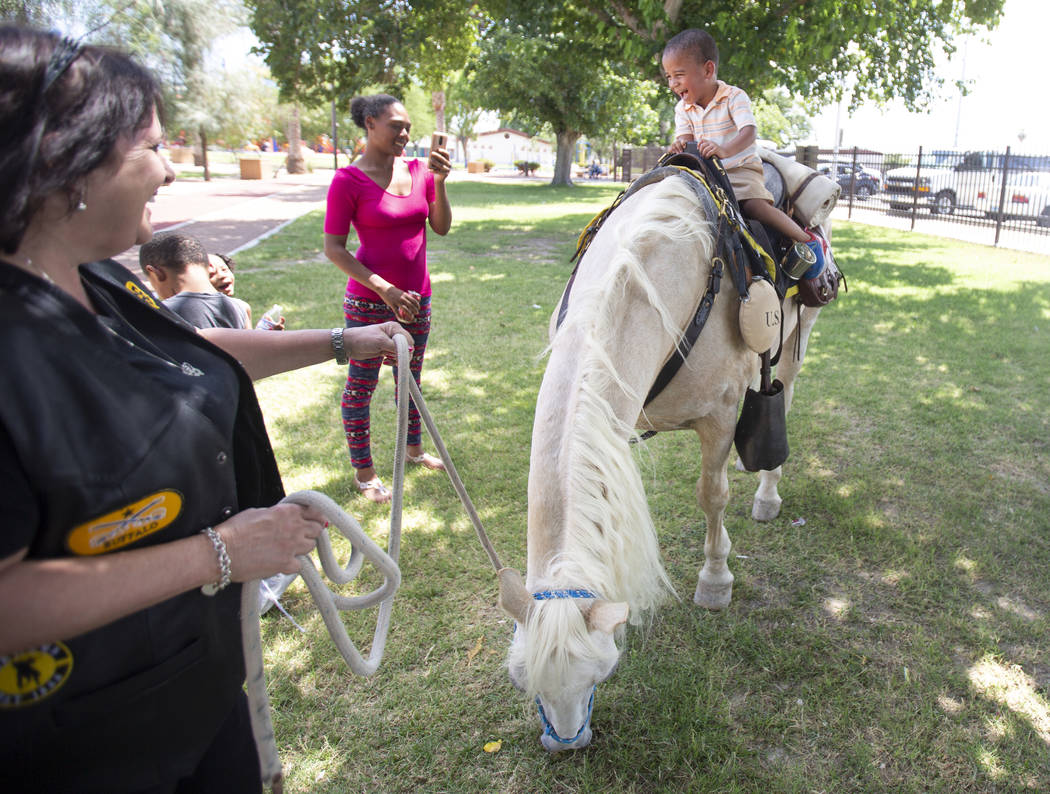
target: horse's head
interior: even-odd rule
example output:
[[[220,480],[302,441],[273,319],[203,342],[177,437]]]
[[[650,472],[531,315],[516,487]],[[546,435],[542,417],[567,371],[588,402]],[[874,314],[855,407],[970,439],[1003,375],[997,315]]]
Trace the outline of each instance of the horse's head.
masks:
[[[628,605],[598,598],[584,590],[554,590],[535,595],[528,592],[519,572],[504,568],[500,573],[500,605],[517,623],[508,659],[509,672],[512,683],[535,698],[543,731],[540,741],[551,752],[586,747],[591,739],[590,718],[597,684],[607,679],[615,670],[620,654],[615,638],[616,631],[627,619]]]

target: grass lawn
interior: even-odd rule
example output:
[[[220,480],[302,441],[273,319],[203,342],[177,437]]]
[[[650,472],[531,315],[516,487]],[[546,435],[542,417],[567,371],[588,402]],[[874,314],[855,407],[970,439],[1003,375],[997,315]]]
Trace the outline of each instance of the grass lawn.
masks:
[[[443,476],[414,469],[408,473],[401,561],[403,575],[384,663],[371,679],[353,677],[338,655],[300,581],[282,599],[306,634],[273,609],[262,623],[277,739],[291,792],[1043,792],[1050,780],[1050,258],[847,223],[835,229],[835,249],[850,289],[819,318],[789,417],[791,453],[780,488],[784,513],[768,525],[749,519],[755,477],[733,471],[727,519],[736,585],[732,605],[722,613],[703,612],[691,603],[704,540],[703,518],[694,498],[700,446],[691,433],[660,434],[637,452],[669,573],[683,600],[667,604],[647,631],[630,630],[619,671],[597,690],[591,747],[551,757],[539,746],[535,707],[511,687],[503,667],[512,622],[496,608],[496,579],[451,486]],[[435,320],[423,378],[428,406],[504,563],[524,569],[529,442],[548,319],[564,283],[577,233],[617,188],[585,183],[570,189],[460,182],[449,185],[455,220],[449,236],[429,239]],[[343,372],[331,363],[263,381],[258,388],[287,491],[311,487],[331,495],[384,544],[390,512],[356,497],[338,411]],[[320,214],[312,214],[238,257],[238,293],[257,309],[281,303],[290,328],[339,326],[344,279],[321,255]],[[373,403],[373,451],[380,473],[389,483],[394,429],[392,378],[386,376]],[[345,616],[352,638],[366,652],[376,617],[372,612]]]

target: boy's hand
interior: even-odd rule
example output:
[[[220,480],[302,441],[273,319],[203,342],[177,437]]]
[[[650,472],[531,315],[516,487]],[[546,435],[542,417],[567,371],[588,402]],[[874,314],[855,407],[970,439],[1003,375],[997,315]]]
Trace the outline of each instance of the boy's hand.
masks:
[[[684,151],[686,143],[682,140],[676,140],[669,146],[668,152],[674,154],[680,153]]]
[[[723,147],[711,141],[705,140],[701,140],[698,145],[698,149],[701,155],[708,157],[716,156],[721,159],[725,159],[728,155]]]

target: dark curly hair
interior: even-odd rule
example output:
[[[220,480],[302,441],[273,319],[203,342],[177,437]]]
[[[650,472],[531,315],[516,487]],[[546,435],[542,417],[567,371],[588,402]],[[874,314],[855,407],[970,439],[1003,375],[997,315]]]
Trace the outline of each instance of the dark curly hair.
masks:
[[[6,187],[0,193],[0,250],[9,254],[17,250],[29,224],[47,197],[56,192],[66,193],[71,213],[80,199],[82,180],[91,172],[107,162],[121,136],[129,136],[150,123],[154,109],[164,118],[160,89],[152,74],[125,54],[108,48],[77,45],[53,33],[7,25],[0,27],[0,182]]]
[[[208,267],[208,254],[198,238],[178,232],[169,232],[156,235],[149,241],[143,244],[139,251],[139,261],[141,267],[149,266],[163,268],[179,274],[184,273],[189,265],[193,264]]]
[[[671,38],[666,44],[663,50],[664,54],[672,54],[687,53],[693,57],[701,66],[708,61],[713,61],[717,69],[719,62],[719,52],[714,38],[705,30],[692,28],[680,32]]]
[[[377,95],[355,97],[350,103],[350,114],[354,123],[362,129],[366,128],[365,120],[369,117],[378,118],[389,105],[400,102],[396,97],[386,94],[375,94]]]

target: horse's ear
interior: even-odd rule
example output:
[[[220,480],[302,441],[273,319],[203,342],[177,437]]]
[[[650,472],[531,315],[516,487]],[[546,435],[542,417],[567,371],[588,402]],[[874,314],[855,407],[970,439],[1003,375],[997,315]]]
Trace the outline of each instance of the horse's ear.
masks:
[[[498,572],[499,586],[499,606],[509,615],[520,623],[525,624],[529,609],[532,605],[532,599],[526,588],[520,572],[515,569],[503,568]]]
[[[615,629],[626,622],[629,611],[628,605],[623,602],[615,602],[599,599],[593,605],[587,613],[586,618],[587,627],[591,630],[599,630],[611,635]]]

